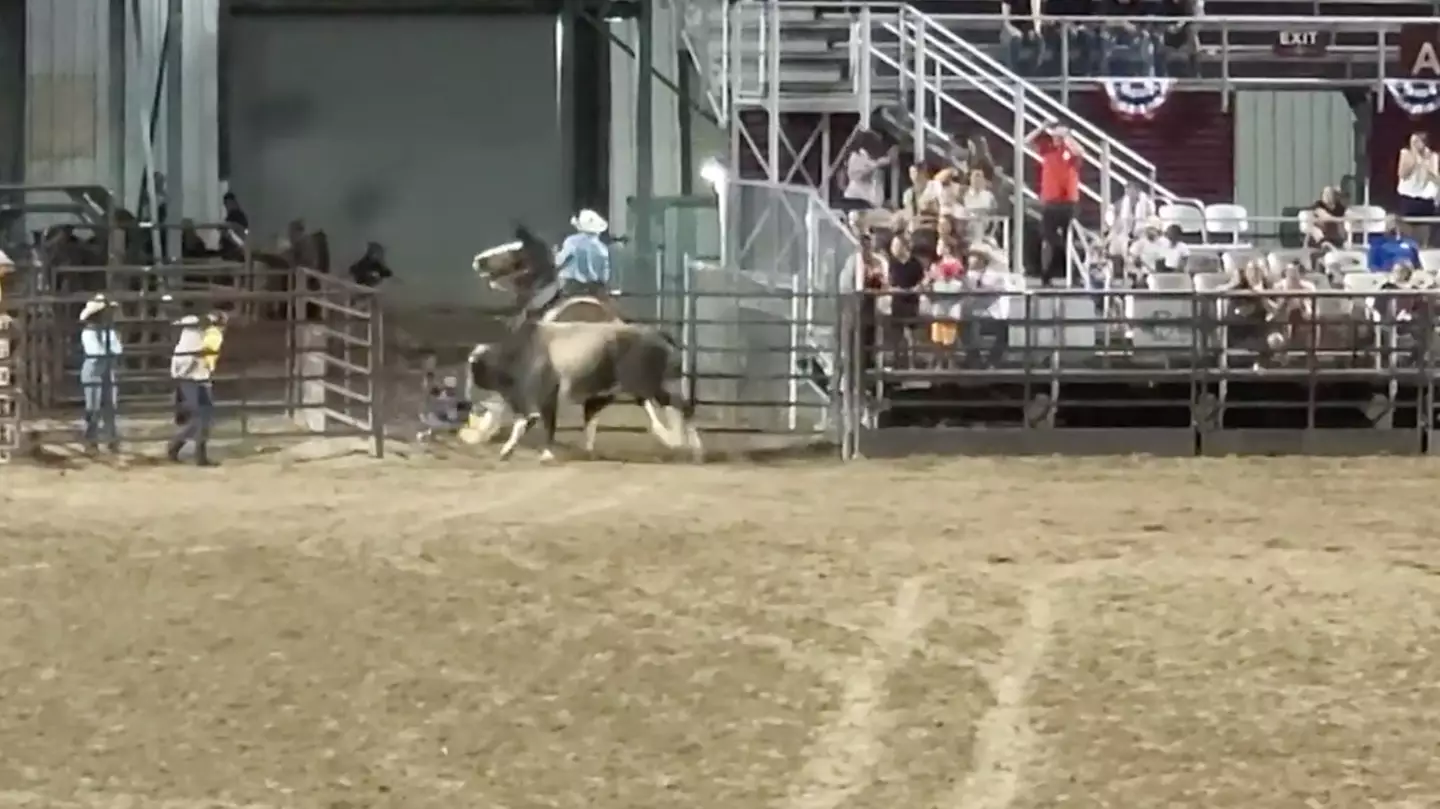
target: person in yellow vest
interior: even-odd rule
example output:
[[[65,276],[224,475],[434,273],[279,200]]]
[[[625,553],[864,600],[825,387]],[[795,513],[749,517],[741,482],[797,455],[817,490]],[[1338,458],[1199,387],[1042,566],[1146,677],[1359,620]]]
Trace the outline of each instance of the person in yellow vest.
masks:
[[[216,466],[208,453],[208,438],[213,419],[214,402],[212,380],[223,347],[224,331],[228,318],[225,312],[213,311],[203,319],[190,314],[175,323],[183,329],[172,354],[171,375],[176,383],[177,422],[181,427],[169,444],[167,454],[172,461],[179,461],[181,452],[187,443],[193,443],[196,463],[200,466]]]

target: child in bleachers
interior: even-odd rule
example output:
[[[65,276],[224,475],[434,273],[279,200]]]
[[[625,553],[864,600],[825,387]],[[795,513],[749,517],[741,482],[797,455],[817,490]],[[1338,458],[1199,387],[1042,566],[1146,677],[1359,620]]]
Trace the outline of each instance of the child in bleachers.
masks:
[[[956,296],[964,291],[964,267],[958,255],[960,248],[957,240],[953,238],[941,239],[938,249],[939,253],[938,260],[931,265],[927,282],[930,315],[935,318],[930,327],[930,339],[935,345],[948,348],[954,345],[958,336],[958,322],[961,312],[961,301]]]

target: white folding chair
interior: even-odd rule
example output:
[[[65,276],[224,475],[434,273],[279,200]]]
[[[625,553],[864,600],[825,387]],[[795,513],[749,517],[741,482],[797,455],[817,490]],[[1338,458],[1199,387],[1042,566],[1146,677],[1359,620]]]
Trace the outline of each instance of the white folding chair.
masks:
[[[1206,235],[1236,245],[1245,244],[1243,237],[1250,233],[1249,215],[1244,206],[1231,203],[1221,203],[1206,206],[1204,215]]]
[[[1383,207],[1372,205],[1358,205],[1348,209],[1345,216],[1347,233],[1351,244],[1362,246],[1367,244],[1370,235],[1384,232],[1387,213]]]
[[[1183,236],[1205,238],[1205,216],[1201,209],[1193,205],[1181,203],[1161,205],[1157,212],[1158,216],[1167,229],[1171,226],[1178,226]]]

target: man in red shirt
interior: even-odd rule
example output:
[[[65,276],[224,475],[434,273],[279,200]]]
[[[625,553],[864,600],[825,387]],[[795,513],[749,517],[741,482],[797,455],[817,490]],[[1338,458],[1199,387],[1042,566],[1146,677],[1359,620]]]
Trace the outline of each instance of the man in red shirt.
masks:
[[[1066,127],[1053,122],[1033,133],[1028,139],[1041,157],[1039,198],[1041,203],[1042,251],[1042,280],[1048,284],[1064,280],[1067,274],[1065,245],[1069,227],[1075,217],[1079,200],[1079,169],[1083,159],[1078,146]]]

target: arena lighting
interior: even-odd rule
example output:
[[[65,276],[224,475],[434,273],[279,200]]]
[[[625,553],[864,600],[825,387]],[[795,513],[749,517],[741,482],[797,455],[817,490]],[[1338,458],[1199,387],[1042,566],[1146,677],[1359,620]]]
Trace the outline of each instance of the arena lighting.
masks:
[[[699,171],[701,178],[719,193],[726,182],[728,177],[728,170],[718,161],[712,158],[703,162]]]

